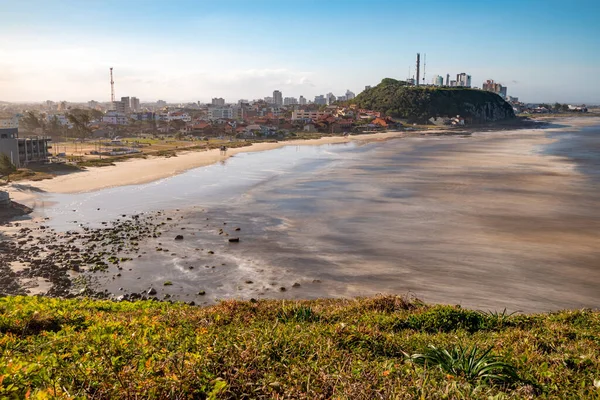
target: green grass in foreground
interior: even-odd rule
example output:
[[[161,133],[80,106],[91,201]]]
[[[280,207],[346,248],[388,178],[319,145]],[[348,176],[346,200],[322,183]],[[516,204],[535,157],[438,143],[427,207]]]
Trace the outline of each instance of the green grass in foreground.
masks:
[[[67,300],[32,297],[5,297],[0,299],[0,398],[66,398],[163,399],[204,398],[377,399],[382,398],[437,399],[599,398],[600,392],[600,344],[600,313],[583,310],[534,315],[508,315],[504,313],[484,313],[451,306],[430,306],[392,296],[350,300],[224,302],[208,308],[153,302],[120,303],[77,299]]]

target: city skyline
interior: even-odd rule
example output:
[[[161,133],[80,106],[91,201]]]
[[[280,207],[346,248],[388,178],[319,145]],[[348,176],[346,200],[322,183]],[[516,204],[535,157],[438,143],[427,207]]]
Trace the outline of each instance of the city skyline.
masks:
[[[31,0],[17,2],[0,0],[0,7],[6,17],[0,33],[4,39],[0,45],[0,101],[17,102],[55,100],[82,102],[93,100],[104,102],[110,99],[109,68],[114,67],[116,97],[135,96],[145,102],[163,99],[169,102],[208,102],[218,96],[232,103],[242,98],[254,99],[266,97],[278,89],[284,96],[309,99],[330,92],[341,96],[348,90],[359,94],[366,85],[374,86],[387,77],[404,80],[414,73],[415,53],[427,54],[425,83],[430,84],[433,77],[466,73],[472,76],[472,85],[479,87],[489,78],[508,87],[509,94],[530,102],[566,102],[600,104],[600,56],[593,50],[600,48],[600,41],[593,17],[600,8],[594,1],[580,0],[571,4],[555,1],[503,2],[501,6],[469,1],[456,1],[450,5],[440,0],[417,3],[386,1],[353,1],[324,3],[308,1],[302,3],[302,8],[319,9],[319,13],[299,13],[295,4],[271,1],[215,3],[180,1],[168,6],[155,1],[84,3],[75,0],[58,2]]]

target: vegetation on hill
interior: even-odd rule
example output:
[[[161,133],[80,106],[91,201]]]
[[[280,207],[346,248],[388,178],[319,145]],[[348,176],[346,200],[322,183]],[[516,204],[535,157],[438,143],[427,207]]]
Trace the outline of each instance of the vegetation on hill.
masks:
[[[0,398],[22,398],[207,399],[260,398],[327,399],[423,398],[518,399],[540,396],[548,398],[596,398],[600,393],[600,313],[584,310],[535,315],[514,315],[473,311],[454,306],[431,306],[392,295],[354,300],[281,301],[225,301],[208,308],[148,301],[121,303],[80,299],[65,300],[36,297],[5,297],[0,299]]]
[[[416,122],[424,122],[433,117],[452,117],[458,115],[465,118],[472,123],[483,123],[515,117],[512,107],[496,94],[475,89],[461,88],[419,86],[411,86],[403,81],[386,78],[380,84],[361,93],[350,102],[362,108],[370,109],[384,113],[388,116],[403,118]]]

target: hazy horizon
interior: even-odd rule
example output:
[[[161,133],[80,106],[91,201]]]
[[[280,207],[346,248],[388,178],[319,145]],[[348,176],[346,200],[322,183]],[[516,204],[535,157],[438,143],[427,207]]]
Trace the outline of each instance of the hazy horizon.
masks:
[[[451,4],[438,0],[415,3],[394,1],[306,1],[299,4],[266,0],[257,2],[231,1],[226,3],[178,1],[168,5],[158,1],[98,2],[24,0],[19,2],[0,0],[0,8],[5,18],[0,33],[4,39],[0,45],[0,101],[24,103],[49,100],[77,102],[110,100],[109,68],[114,66],[115,96],[136,96],[144,103],[161,99],[171,103],[207,101],[214,97],[223,97],[229,104],[241,99],[250,100],[272,95],[273,90],[281,90],[284,97],[305,97],[310,101],[317,95],[332,92],[339,97],[348,89],[358,94],[367,85],[376,85],[384,78],[406,79],[410,68],[414,75],[415,53],[427,54],[426,83],[431,83],[434,76],[465,72],[472,75],[472,85],[480,88],[484,80],[493,79],[508,87],[508,94],[526,102],[548,102],[600,104],[600,57],[596,51],[600,46],[600,36],[594,20],[600,9],[595,1],[581,0],[570,3],[554,1],[504,1],[502,5],[460,0]]]

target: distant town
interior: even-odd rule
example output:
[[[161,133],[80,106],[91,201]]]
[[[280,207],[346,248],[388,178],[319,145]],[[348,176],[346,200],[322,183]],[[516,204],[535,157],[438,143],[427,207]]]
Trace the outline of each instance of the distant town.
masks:
[[[168,103],[162,100],[154,102],[142,102],[138,97],[122,96],[118,101],[115,97],[115,86],[112,67],[110,73],[111,101],[102,102],[94,100],[84,103],[48,100],[42,103],[21,105],[0,102],[0,153],[8,155],[17,167],[25,166],[31,162],[47,160],[51,155],[47,152],[48,144],[52,139],[58,141],[74,138],[81,140],[115,139],[121,137],[141,137],[165,135],[191,139],[224,138],[247,139],[281,139],[313,134],[345,134],[398,128],[403,123],[374,110],[359,108],[351,102],[357,96],[349,89],[342,96],[331,93],[316,96],[310,100],[304,97],[284,97],[282,90],[273,90],[272,95],[255,100],[241,99],[234,101],[217,96],[209,102]],[[548,104],[529,104],[521,102],[517,97],[509,96],[507,87],[493,80],[488,80],[482,83],[481,90],[495,93],[510,104],[516,114],[532,114],[574,111],[587,112],[586,105]],[[450,79],[450,74],[434,76],[431,84],[420,83],[420,55],[417,55],[416,77],[406,79],[407,85],[458,88],[471,88],[471,76],[466,73],[458,73],[455,79]],[[130,148],[106,149],[97,148],[92,154],[119,155],[138,152]],[[449,116],[443,122],[448,125],[464,125],[464,120],[459,116]],[[66,155],[54,150],[55,155]],[[372,87],[366,86],[363,90],[368,91]]]

